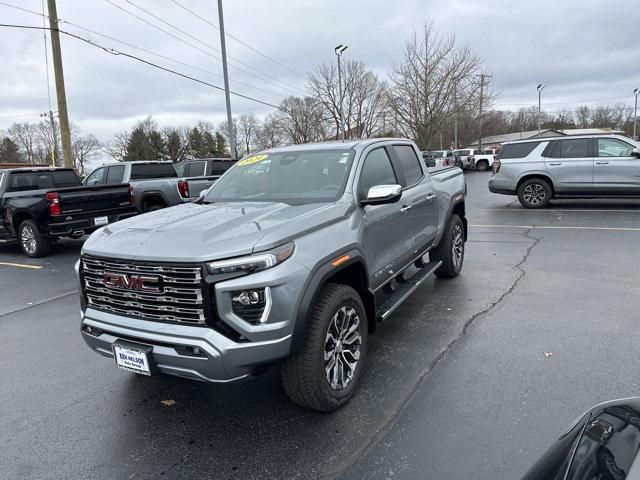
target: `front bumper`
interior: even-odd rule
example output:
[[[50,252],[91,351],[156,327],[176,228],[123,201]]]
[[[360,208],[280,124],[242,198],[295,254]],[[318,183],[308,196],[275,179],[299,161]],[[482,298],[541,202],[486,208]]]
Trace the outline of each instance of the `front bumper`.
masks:
[[[81,331],[83,339],[90,348],[105,357],[113,357],[112,345],[119,339],[152,347],[151,359],[160,373],[168,374],[202,381],[224,383],[240,380],[249,376],[256,367],[287,356],[290,348],[291,334],[269,341],[236,343],[211,328],[183,325],[168,324],[125,318],[104,312],[88,309],[83,316]],[[193,347],[199,347],[200,355],[193,355]],[[86,330],[91,326],[91,334]]]

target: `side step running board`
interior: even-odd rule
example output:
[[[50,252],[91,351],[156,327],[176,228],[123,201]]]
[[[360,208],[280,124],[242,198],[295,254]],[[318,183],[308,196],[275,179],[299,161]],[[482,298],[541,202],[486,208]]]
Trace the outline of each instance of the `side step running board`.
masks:
[[[383,321],[401,305],[423,282],[428,277],[443,263],[440,261],[432,261],[423,267],[412,277],[404,283],[400,284],[400,286],[390,297],[386,299],[384,303],[377,308],[376,313],[376,317],[378,321]]]

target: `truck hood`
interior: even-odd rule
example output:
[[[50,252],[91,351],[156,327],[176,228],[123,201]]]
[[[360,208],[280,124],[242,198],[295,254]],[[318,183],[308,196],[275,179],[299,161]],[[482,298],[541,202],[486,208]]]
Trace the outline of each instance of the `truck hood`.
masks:
[[[310,231],[343,219],[351,205],[347,203],[319,203],[299,205],[264,202],[233,202],[229,203],[200,204],[189,203],[136,216],[107,226],[93,233],[85,243],[82,250],[84,254],[123,259],[175,262],[200,262],[232,257],[267,249],[287,242]]]

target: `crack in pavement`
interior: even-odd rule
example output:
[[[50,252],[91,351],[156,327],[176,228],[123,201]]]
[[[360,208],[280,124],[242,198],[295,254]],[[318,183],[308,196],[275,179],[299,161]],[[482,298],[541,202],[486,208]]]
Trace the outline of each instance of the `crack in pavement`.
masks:
[[[2,313],[0,313],[0,318],[1,318],[33,308],[51,302],[70,296],[74,295],[78,295],[78,291],[74,291],[70,292],[64,293],[63,294],[43,300],[32,303],[20,308]]]
[[[474,314],[464,323],[460,333],[445,346],[428,365],[426,369],[418,378],[412,389],[408,393],[380,429],[375,433],[373,437],[362,449],[345,460],[339,467],[332,471],[320,475],[318,479],[329,478],[334,478],[354,465],[360,460],[377,444],[378,444],[395,423],[400,414],[412,399],[426,377],[430,375],[447,354],[467,333],[469,329],[475,322],[479,318],[488,313],[503,302],[515,289],[526,273],[523,267],[527,261],[533,249],[542,239],[531,235],[532,230],[535,229],[535,225],[523,233],[523,236],[534,241],[527,248],[521,261],[514,266],[514,269],[518,270],[519,274],[508,289],[495,301],[491,303],[488,307]]]

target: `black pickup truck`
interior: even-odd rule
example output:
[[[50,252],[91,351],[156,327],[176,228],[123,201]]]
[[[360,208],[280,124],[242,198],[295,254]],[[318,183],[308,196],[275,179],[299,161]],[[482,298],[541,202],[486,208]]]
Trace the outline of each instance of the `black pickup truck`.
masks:
[[[132,204],[133,198],[128,184],[92,186],[84,186],[74,170],[57,168],[17,168],[0,170],[0,244],[19,243],[24,253],[30,257],[40,257],[48,254],[53,243],[62,237],[79,238],[94,231],[104,225],[132,216],[138,213]]]

